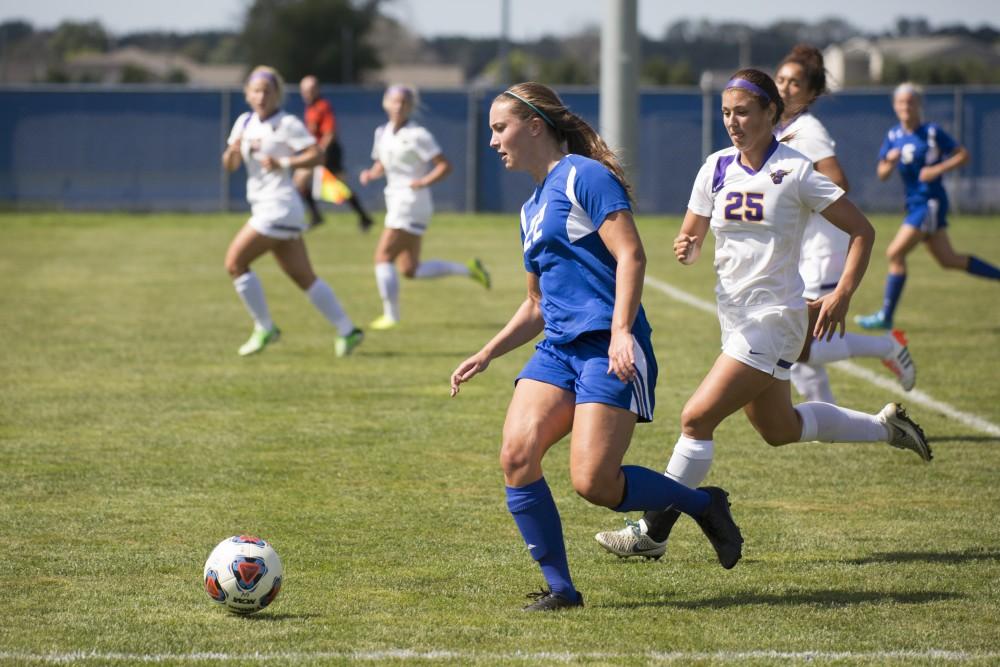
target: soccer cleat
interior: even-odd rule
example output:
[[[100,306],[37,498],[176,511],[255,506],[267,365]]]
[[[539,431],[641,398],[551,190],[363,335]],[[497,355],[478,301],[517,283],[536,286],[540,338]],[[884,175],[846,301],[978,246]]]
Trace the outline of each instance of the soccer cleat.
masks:
[[[908,342],[903,331],[898,330],[892,330],[888,337],[892,344],[892,352],[886,357],[882,359],[882,364],[895,374],[904,391],[909,391],[913,389],[916,379],[916,368],[907,346]]]
[[[335,353],[337,357],[344,357],[350,355],[357,346],[361,344],[364,338],[364,334],[362,330],[358,328],[354,328],[347,336],[337,336],[335,343]]]
[[[526,594],[528,598],[534,599],[535,601],[523,607],[522,610],[531,612],[540,611],[555,611],[577,607],[584,607],[583,595],[577,592],[577,600],[573,601],[559,595],[553,593],[545,588],[539,591]]]
[[[273,327],[269,330],[255,328],[248,340],[238,349],[239,356],[248,356],[262,351],[265,347],[271,343],[277,342],[280,338],[280,332],[277,327]]]
[[[380,331],[388,330],[396,327],[399,323],[399,321],[386,315],[382,315],[374,320],[369,324],[369,328]]]
[[[896,403],[888,403],[878,414],[879,420],[886,425],[889,432],[888,443],[893,447],[910,450],[916,453],[926,462],[930,462],[934,456],[922,428],[910,418],[902,406]]]
[[[666,541],[658,542],[643,532],[639,522],[625,519],[626,527],[617,531],[604,531],[595,535],[595,539],[604,549],[620,558],[639,557],[656,560],[664,555],[666,547]]]
[[[892,320],[886,318],[881,310],[873,314],[864,316],[862,315],[855,316],[854,321],[864,329],[883,329],[892,330]]]
[[[741,558],[743,538],[739,528],[732,516],[729,508],[728,493],[717,487],[699,487],[699,490],[707,492],[710,496],[709,506],[701,516],[693,517],[713,546],[720,562],[725,569],[732,569]]]
[[[372,218],[366,215],[359,218],[358,223],[360,232],[367,233],[374,224]]]
[[[489,273],[479,258],[474,258],[465,263],[469,271],[469,277],[476,282],[480,284],[487,289],[491,289],[491,278]]]

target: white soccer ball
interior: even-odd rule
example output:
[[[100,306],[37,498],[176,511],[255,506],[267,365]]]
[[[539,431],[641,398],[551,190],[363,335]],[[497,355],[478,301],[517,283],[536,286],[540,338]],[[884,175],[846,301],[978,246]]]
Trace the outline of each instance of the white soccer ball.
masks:
[[[278,595],[282,585],[283,567],[279,556],[270,544],[258,537],[250,535],[239,535],[226,538],[214,548],[205,564],[203,576],[204,588],[211,599],[233,613],[245,615],[254,613],[270,605]]]

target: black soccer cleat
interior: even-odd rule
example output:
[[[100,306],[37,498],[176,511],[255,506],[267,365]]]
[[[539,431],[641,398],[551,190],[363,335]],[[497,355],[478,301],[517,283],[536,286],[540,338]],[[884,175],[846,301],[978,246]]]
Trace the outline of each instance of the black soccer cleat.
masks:
[[[374,224],[374,220],[366,215],[359,217],[358,221],[359,231],[362,233],[367,233]]]
[[[531,612],[542,611],[555,611],[577,607],[584,607],[583,595],[577,591],[577,600],[573,601],[559,595],[553,593],[549,590],[543,589],[539,591],[530,593],[525,596],[535,601],[523,607],[522,610]]]
[[[726,569],[732,569],[741,558],[743,538],[739,528],[732,516],[729,508],[728,493],[717,487],[698,487],[710,495],[710,502],[708,507],[702,515],[694,518],[715,549],[720,563]]]

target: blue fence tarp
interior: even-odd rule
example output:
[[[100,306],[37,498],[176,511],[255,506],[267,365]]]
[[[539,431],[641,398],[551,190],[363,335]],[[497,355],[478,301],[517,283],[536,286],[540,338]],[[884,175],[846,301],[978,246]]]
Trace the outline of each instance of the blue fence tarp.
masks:
[[[0,205],[8,208],[35,207],[90,210],[160,210],[201,211],[245,209],[245,173],[224,174],[219,159],[231,126],[246,107],[241,90],[209,90],[38,86],[0,88]],[[700,90],[646,90],[640,94],[637,163],[632,166],[639,213],[683,213],[693,180],[706,152],[728,146],[716,94],[706,100]],[[528,176],[507,172],[489,145],[488,110],[496,91],[424,91],[419,119],[434,134],[453,167],[453,173],[433,188],[437,210],[516,211],[532,189]],[[1000,90],[981,88],[935,88],[926,95],[925,118],[939,123],[971,151],[971,163],[945,179],[957,209],[973,212],[1000,212]],[[850,195],[863,209],[873,212],[900,211],[903,193],[897,178],[880,183],[874,174],[877,151],[888,128],[895,124],[888,89],[843,92],[822,98],[814,109],[837,142],[837,154],[850,183]],[[382,91],[355,87],[326,87],[323,92],[335,108],[348,181],[372,209],[383,206],[380,182],[361,189],[355,177],[369,163],[374,129],[386,119],[381,107]],[[574,89],[562,95],[568,105],[597,128],[599,119],[597,90]],[[302,114],[302,99],[291,93],[284,106],[289,113]],[[703,145],[704,123],[709,123],[710,146]]]

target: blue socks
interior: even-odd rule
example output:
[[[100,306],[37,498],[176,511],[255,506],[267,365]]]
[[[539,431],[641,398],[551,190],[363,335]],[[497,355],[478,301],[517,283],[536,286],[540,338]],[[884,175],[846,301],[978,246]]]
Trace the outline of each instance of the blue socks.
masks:
[[[694,516],[700,516],[707,508],[711,499],[707,492],[687,487],[664,475],[649,469],[637,466],[622,466],[622,471],[625,476],[625,490],[624,497],[620,505],[613,509],[618,512],[627,512],[637,510],[663,510],[671,507],[681,512]]]
[[[544,477],[535,482],[523,487],[506,487],[507,506],[527,545],[532,556],[539,564],[545,579],[553,593],[570,600],[578,600],[578,594],[571,581],[559,514]]]
[[[974,256],[970,256],[966,270],[970,274],[982,277],[996,280],[1000,279],[1000,269]]]
[[[899,302],[906,279],[906,274],[895,274],[889,273],[886,280],[883,304],[881,310],[884,320],[891,323],[893,318],[894,312]]]

